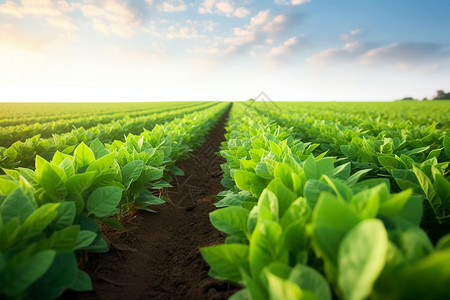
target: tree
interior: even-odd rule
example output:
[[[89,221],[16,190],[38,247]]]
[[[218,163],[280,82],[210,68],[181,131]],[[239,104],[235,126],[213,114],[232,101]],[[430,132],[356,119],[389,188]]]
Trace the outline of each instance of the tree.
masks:
[[[438,90],[436,93],[438,94],[432,99],[437,100],[441,100],[450,99],[450,93],[446,93],[442,90]]]
[[[418,100],[412,97],[405,97],[402,99],[399,100],[402,101],[416,101]]]

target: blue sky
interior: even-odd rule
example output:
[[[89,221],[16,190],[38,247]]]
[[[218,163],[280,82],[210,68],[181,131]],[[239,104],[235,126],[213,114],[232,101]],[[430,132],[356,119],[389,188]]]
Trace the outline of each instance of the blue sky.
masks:
[[[384,101],[410,96],[421,98],[432,97],[437,89],[450,90],[450,2],[441,0],[396,0],[276,0],[272,1],[230,0],[136,0],[132,1],[106,0],[0,0],[0,101],[145,101],[168,100],[247,100],[264,91],[275,100],[337,100]]]

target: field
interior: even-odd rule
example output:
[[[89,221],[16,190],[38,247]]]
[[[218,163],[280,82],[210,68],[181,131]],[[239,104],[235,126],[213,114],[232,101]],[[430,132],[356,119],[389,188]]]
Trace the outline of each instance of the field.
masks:
[[[322,299],[450,299],[450,101],[402,101],[385,103],[333,102],[250,102],[186,102],[59,104],[0,104],[0,248],[0,299]]]

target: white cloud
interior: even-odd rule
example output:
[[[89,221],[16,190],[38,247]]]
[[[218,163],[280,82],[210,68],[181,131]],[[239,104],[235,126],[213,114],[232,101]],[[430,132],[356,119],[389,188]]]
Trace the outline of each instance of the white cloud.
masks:
[[[196,20],[192,20],[188,19],[186,22],[186,24],[190,26],[194,26],[199,28],[204,32],[212,32],[214,31],[216,26],[220,24],[211,20],[203,21]]]
[[[353,62],[359,64],[366,65],[370,64],[379,66],[383,65],[394,66],[403,70],[411,69],[418,70],[426,69],[430,64],[434,64],[438,59],[441,63],[445,58],[450,58],[450,51],[441,45],[432,43],[420,43],[408,42],[394,43],[389,45],[375,46],[372,44],[362,42],[359,38],[363,31],[359,29],[355,29],[351,33],[339,35],[345,44],[341,47],[329,48],[312,56],[307,59],[309,63],[321,65],[328,65],[333,63],[348,62]]]
[[[276,15],[271,15],[270,10],[260,11],[260,12],[251,18],[247,25],[240,27],[234,27],[231,35],[226,37],[216,36],[213,42],[209,41],[209,45],[206,45],[207,49],[214,49],[210,54],[221,55],[233,55],[237,53],[250,53],[247,48],[251,47],[253,52],[256,49],[262,50],[268,44],[272,44],[279,33],[285,29],[288,17],[282,14]],[[214,7],[214,0],[207,0],[205,4],[205,9]],[[197,54],[201,51],[194,51],[192,48],[189,53]],[[206,48],[200,48],[204,50]]]
[[[407,69],[415,67],[419,67],[422,63],[428,63],[435,60],[442,61],[443,58],[450,58],[450,51],[438,44],[429,43],[402,42],[404,43],[396,43],[371,49],[358,58],[364,63],[377,64],[394,64],[402,69]]]
[[[268,22],[270,18],[270,10],[266,10],[264,11],[260,11],[256,16],[252,17],[250,21],[250,25],[251,27],[255,27],[259,25],[261,25]]]
[[[230,2],[226,1],[221,1],[216,4],[216,7],[219,12],[224,14],[226,15],[230,15],[234,12],[234,8],[232,4]]]
[[[183,11],[187,9],[187,5],[185,4],[183,0],[168,0],[170,1],[165,1],[156,5],[157,10],[163,12],[176,12]],[[149,1],[152,3],[153,5],[153,1]],[[148,3],[150,2],[148,1],[147,1]]]
[[[188,19],[183,23],[176,23],[172,24],[168,23],[167,24],[164,29],[155,30],[157,28],[152,27],[154,31],[161,33],[163,37],[165,36],[167,40],[178,39],[194,39],[192,40],[205,39],[207,34],[209,34],[214,31],[215,27],[219,24],[209,20],[205,21],[193,20]]]
[[[197,39],[205,37],[201,35],[200,35],[196,29],[192,27],[185,26],[181,27],[177,26],[171,26],[168,28],[168,32],[166,36],[167,39],[170,40],[177,38],[186,39]]]
[[[350,33],[346,34],[341,34],[340,36],[344,41],[349,42],[353,41],[359,37],[360,37],[363,32],[361,29],[354,29],[356,30],[352,30]]]
[[[8,0],[0,6],[0,14],[7,15],[18,18],[23,18],[27,16],[32,16],[45,19],[51,26],[62,29],[68,32],[72,32],[78,30],[78,27],[70,15],[70,13],[74,11],[77,6],[78,8],[78,3],[73,3],[63,0],[54,1],[48,0],[22,0],[18,3]]]
[[[295,6],[295,5],[299,5],[307,3],[311,1],[312,0],[292,0],[291,3],[291,4]]]
[[[358,36],[362,33],[362,29],[355,29],[349,33],[340,35],[341,39],[345,42],[343,47],[339,48],[330,48],[322,51],[308,58],[307,61],[310,63],[320,65],[327,65],[333,62],[338,62],[351,59],[358,56],[363,54],[364,52],[368,50],[368,46],[364,44],[357,40]]]
[[[294,50],[295,46],[299,44],[299,41],[297,37],[292,37],[283,43],[283,45],[276,47],[272,48],[268,54],[269,59],[270,58],[277,58],[284,55],[288,54],[292,51]]]
[[[205,0],[199,5],[198,12],[201,14],[213,14],[224,15],[228,17],[232,17],[232,16],[240,18],[244,18],[250,14],[250,12],[247,8],[243,7],[239,7],[235,8],[235,4],[228,0],[219,0],[221,1],[213,0]]]
[[[247,8],[243,7],[240,7],[236,9],[233,14],[235,14],[233,15],[239,18],[242,18],[247,17],[250,13],[250,12]]]
[[[6,2],[1,5],[0,6],[0,13],[3,14],[13,16],[19,18],[23,18],[24,14],[24,10],[23,7],[19,6],[14,2],[9,0],[6,1]]]
[[[130,8],[127,2],[115,0],[86,1],[80,5],[80,9],[85,17],[90,18],[95,29],[106,34],[113,34],[122,37],[129,37],[136,34],[141,25],[141,20],[133,9]]]
[[[261,36],[262,40],[259,42],[263,43],[269,38],[271,38],[266,35],[276,33],[282,31],[287,20],[286,16],[281,14],[276,16],[272,16],[269,9],[265,11],[261,11],[255,16],[250,19],[250,23],[242,28],[234,28],[234,36],[225,39],[224,42],[229,45],[228,52],[232,52],[240,46],[255,42],[259,41],[258,36]]]
[[[291,6],[301,5],[312,1],[310,0],[290,0],[292,1],[284,0],[275,0],[276,5],[277,4],[284,5],[293,5]]]

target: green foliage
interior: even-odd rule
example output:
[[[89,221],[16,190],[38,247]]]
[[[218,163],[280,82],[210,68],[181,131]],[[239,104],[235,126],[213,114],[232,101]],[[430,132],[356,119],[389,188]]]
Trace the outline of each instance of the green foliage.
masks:
[[[66,289],[81,291],[92,289],[92,284],[88,275],[78,269],[76,257],[81,256],[85,251],[96,252],[108,252],[108,244],[99,228],[101,222],[118,229],[125,230],[117,217],[126,213],[132,206],[151,211],[147,206],[161,204],[165,201],[153,195],[150,190],[169,186],[170,174],[183,175],[181,170],[174,166],[175,162],[188,156],[191,149],[200,145],[205,139],[208,132],[229,104],[209,104],[199,106],[208,108],[172,122],[155,126],[151,131],[145,130],[138,135],[130,133],[124,141],[115,140],[110,144],[104,144],[99,138],[93,139],[89,146],[82,141],[89,141],[83,138],[79,144],[75,138],[70,150],[56,151],[47,159],[40,156],[33,157],[35,164],[35,170],[25,168],[3,169],[5,174],[0,176],[0,298],[15,299],[29,298],[52,299],[59,297]],[[14,155],[14,147],[5,151]],[[31,156],[35,154],[34,150],[27,153]],[[186,107],[183,112],[193,109]],[[37,138],[36,143],[44,143]],[[170,114],[174,118],[178,114]]]
[[[224,172],[224,185],[230,189],[219,194],[218,209],[211,214],[211,223],[228,236],[224,245],[202,248],[201,252],[211,269],[211,276],[237,283],[245,287],[231,299],[411,299],[418,295],[433,299],[445,298],[450,295],[448,287],[444,282],[450,280],[445,260],[448,250],[448,237],[443,237],[438,243],[436,251],[427,234],[421,229],[423,197],[436,209],[436,216],[442,218],[447,215],[447,185],[446,170],[448,163],[440,162],[442,151],[431,152],[427,147],[408,149],[403,142],[394,138],[379,141],[362,138],[358,149],[351,145],[337,156],[325,156],[336,151],[329,148],[297,140],[292,128],[281,127],[250,109],[242,116],[243,105],[233,107],[226,140],[222,145],[221,155],[228,161],[222,168]],[[340,134],[354,143],[360,137],[350,132]],[[391,184],[394,179],[405,190],[395,193]],[[439,280],[425,279],[429,271],[438,274]],[[385,177],[374,176],[373,170],[383,170]],[[359,159],[348,161],[350,153],[355,153]],[[404,149],[400,155],[395,154],[396,149]],[[223,255],[228,248],[231,254]]]

